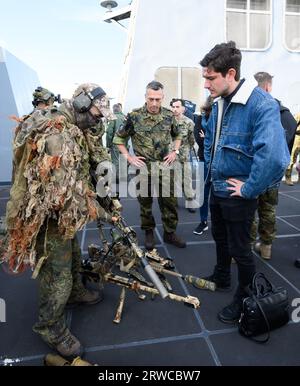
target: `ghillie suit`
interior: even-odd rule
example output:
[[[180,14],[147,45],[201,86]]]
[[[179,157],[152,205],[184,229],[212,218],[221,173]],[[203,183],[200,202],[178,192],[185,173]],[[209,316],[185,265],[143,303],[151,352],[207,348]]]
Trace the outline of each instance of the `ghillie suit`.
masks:
[[[53,219],[57,220],[59,231],[65,239],[72,239],[78,230],[82,229],[88,222],[100,217],[107,222],[110,218],[96,201],[94,192],[90,179],[90,163],[88,142],[82,130],[67,121],[65,116],[44,111],[36,111],[26,122],[26,126],[17,135],[14,146],[15,158],[17,162],[14,181],[10,194],[10,199],[7,205],[7,224],[9,239],[6,259],[12,272],[22,271],[28,264],[33,270],[36,262],[36,253],[35,249],[37,236],[46,219]]]

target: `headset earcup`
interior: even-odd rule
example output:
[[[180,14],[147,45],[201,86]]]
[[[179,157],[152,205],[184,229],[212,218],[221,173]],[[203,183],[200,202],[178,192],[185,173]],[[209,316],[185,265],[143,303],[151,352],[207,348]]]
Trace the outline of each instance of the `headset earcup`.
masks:
[[[73,102],[73,106],[76,111],[80,113],[84,113],[88,111],[90,109],[92,102],[90,98],[84,93],[83,92],[74,98]]]

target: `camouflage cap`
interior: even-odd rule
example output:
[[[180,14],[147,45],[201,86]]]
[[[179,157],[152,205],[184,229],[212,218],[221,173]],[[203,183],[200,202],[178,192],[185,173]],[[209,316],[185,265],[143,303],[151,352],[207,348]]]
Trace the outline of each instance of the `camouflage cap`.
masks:
[[[109,105],[109,99],[107,96],[105,91],[98,85],[94,83],[86,83],[79,85],[76,89],[73,94],[73,99],[77,97],[81,94],[83,93],[88,96],[91,102],[91,106],[96,106],[101,113],[103,117],[104,117],[109,120],[111,120],[115,119],[115,117],[111,111]]]
[[[41,102],[48,103],[52,100],[52,104],[55,100],[55,96],[52,92],[45,88],[41,87],[37,87],[33,93],[33,99],[32,103],[34,106],[38,106],[36,105]]]

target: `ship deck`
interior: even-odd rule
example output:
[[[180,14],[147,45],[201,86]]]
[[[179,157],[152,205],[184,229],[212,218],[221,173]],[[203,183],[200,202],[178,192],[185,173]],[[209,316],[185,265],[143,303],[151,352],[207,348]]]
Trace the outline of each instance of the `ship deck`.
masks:
[[[265,344],[258,344],[241,336],[237,331],[237,327],[221,323],[217,318],[217,312],[231,301],[234,289],[229,293],[215,292],[197,289],[179,278],[169,278],[175,292],[184,296],[189,294],[200,298],[201,304],[199,309],[190,308],[181,303],[156,297],[153,301],[149,296],[143,301],[132,291],[127,291],[125,304],[120,325],[113,323],[121,288],[110,283],[105,286],[103,301],[93,306],[81,306],[66,312],[67,322],[71,330],[81,341],[85,348],[85,358],[93,363],[97,363],[101,366],[275,366],[300,365],[299,347],[300,335],[299,324],[291,320],[288,325],[271,332],[270,340]],[[0,365],[28,366],[29,365],[42,366],[45,355],[52,351],[31,329],[37,317],[37,282],[31,279],[28,271],[19,276],[8,275],[0,267],[0,298],[4,299],[6,304],[6,322],[0,323]],[[299,317],[299,310],[292,306],[293,299],[298,299],[298,309],[300,301],[300,270],[294,266],[294,259],[299,258],[300,230],[300,184],[289,186],[282,184],[277,212],[277,235],[273,245],[272,259],[267,261],[255,254],[257,270],[265,273],[275,285],[282,286],[288,289],[292,313]],[[182,206],[183,202],[179,201],[179,217],[178,234],[187,241],[187,249],[178,249],[162,242],[163,231],[157,202],[154,201],[154,212],[157,223],[155,235],[158,250],[162,256],[173,258],[178,273],[205,276],[211,274],[215,261],[215,248],[210,229],[201,236],[193,235],[193,229],[198,225],[199,213],[191,214]],[[136,230],[141,247],[144,239],[140,226],[138,202],[134,199],[122,199],[123,213],[127,222]],[[79,235],[84,255],[90,243],[99,243],[97,228],[92,222]],[[9,196],[9,186],[0,186],[0,215],[4,214],[5,206]],[[232,263],[233,283],[237,280],[236,266]]]

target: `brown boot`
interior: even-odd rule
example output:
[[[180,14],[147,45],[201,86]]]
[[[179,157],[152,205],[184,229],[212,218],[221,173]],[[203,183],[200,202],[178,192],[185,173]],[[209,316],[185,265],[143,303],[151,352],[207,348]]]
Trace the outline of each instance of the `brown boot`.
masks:
[[[271,249],[272,245],[271,244],[267,245],[268,244],[261,243],[260,250],[261,257],[267,260],[271,259]]]
[[[84,350],[83,347],[77,338],[73,335],[71,333],[68,329],[65,334],[62,337],[58,338],[57,343],[51,344],[50,346],[56,350],[59,354],[65,358],[69,359],[74,358],[80,356],[82,356]]]
[[[292,181],[291,176],[287,176],[286,174],[285,179],[285,183],[290,186],[293,186],[294,185]]]
[[[148,250],[150,250],[154,249],[155,245],[154,241],[154,237],[153,230],[151,229],[145,231],[145,248]]]
[[[186,243],[175,234],[175,232],[170,233],[164,232],[164,234],[163,239],[165,243],[171,244],[179,248],[184,248],[186,247]]]
[[[267,260],[271,259],[271,249],[272,245],[271,244],[267,245],[260,241],[258,241],[257,243],[256,241],[254,248],[255,252],[259,253],[261,256],[263,258]]]
[[[86,291],[81,294],[76,295],[70,297],[67,303],[67,308],[71,308],[73,307],[81,304],[90,305],[96,304],[102,300],[103,300],[103,293],[102,291],[88,290],[84,290]]]

